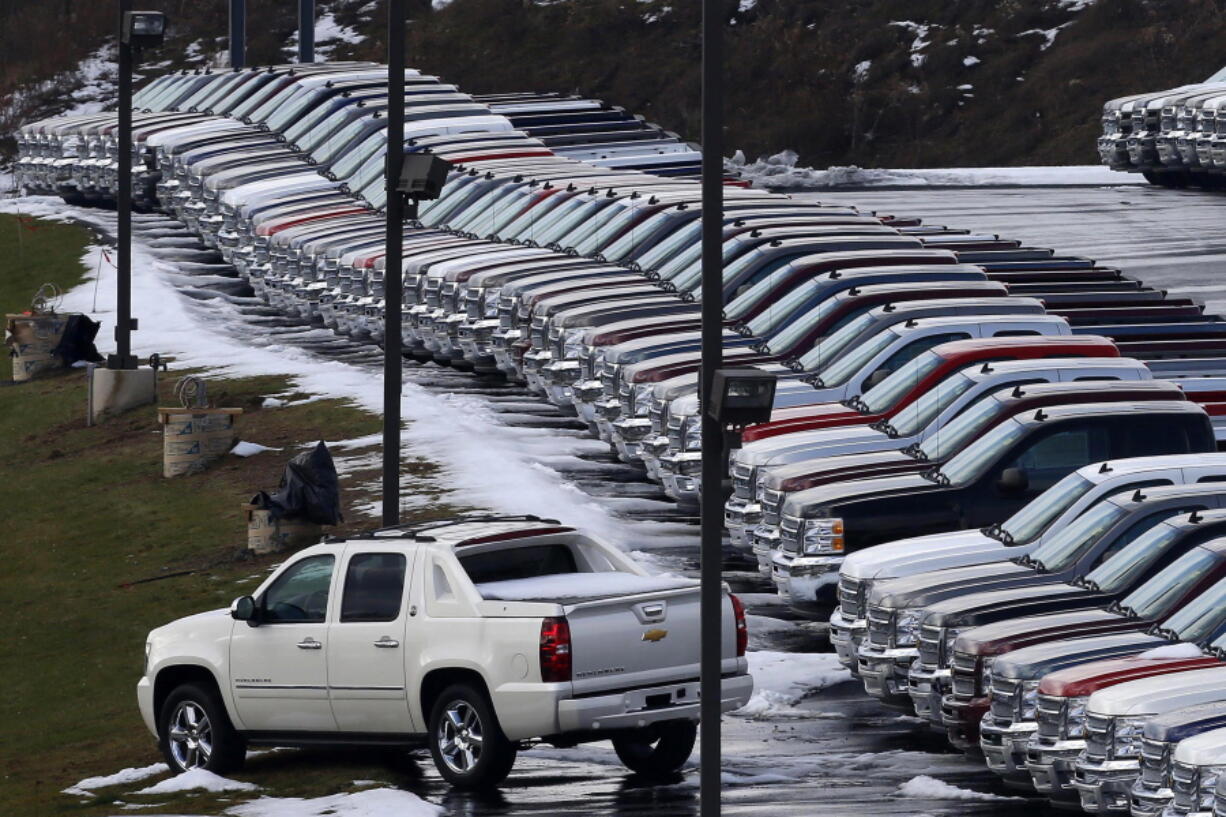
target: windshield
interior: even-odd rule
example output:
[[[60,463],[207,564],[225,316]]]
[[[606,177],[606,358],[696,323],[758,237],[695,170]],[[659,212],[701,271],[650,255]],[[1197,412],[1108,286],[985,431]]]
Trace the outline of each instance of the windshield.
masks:
[[[1226,82],[1226,67],[1225,66],[1206,80],[1206,83]]]
[[[1047,571],[1060,571],[1072,566],[1085,550],[1098,541],[1101,536],[1128,513],[1124,508],[1111,501],[1103,501],[1084,513],[1070,524],[1045,541],[1030,555],[1033,560],[1040,563]]]
[[[1086,578],[1103,592],[1116,593],[1124,591],[1160,559],[1179,537],[1179,530],[1158,520],[1151,520],[1153,524],[1117,553],[1109,558],[1088,574]]]
[[[589,196],[583,196],[570,203],[564,208],[560,208],[556,217],[551,215],[547,222],[535,227],[535,233],[528,236],[543,246],[556,243],[576,229],[582,223],[610,205],[613,200],[606,198],[593,198]]]
[[[1003,412],[1003,405],[991,396],[976,402],[961,414],[939,429],[921,444],[919,449],[927,460],[939,462],[951,458]]]
[[[819,371],[820,380],[819,387],[832,387],[844,384],[860,371],[875,357],[890,346],[899,336],[890,328],[873,335],[862,344],[834,362],[825,369]]]
[[[638,218],[642,217],[642,209],[644,202],[638,200],[628,203],[623,203],[619,211],[575,242],[572,246],[579,254],[591,256],[607,243],[611,241]]]
[[[701,242],[698,242],[691,253],[684,254],[691,257],[683,270],[675,276],[674,283],[678,290],[685,291],[700,291],[701,273]],[[721,258],[724,271],[722,281],[728,281],[729,264],[732,259],[741,259],[753,254],[755,244],[738,238],[733,238],[724,242],[721,252]],[[661,276],[665,277],[662,269]],[[673,266],[670,261],[669,267]]]
[[[1163,629],[1170,630],[1177,634],[1181,640],[1191,642],[1200,642],[1214,634],[1226,610],[1226,579],[1222,579],[1162,623]]]
[[[577,223],[570,229],[556,238],[555,242],[564,249],[575,248],[585,237],[594,233],[599,233],[614,219],[630,210],[627,198],[608,198],[609,205],[601,208],[595,213]]]
[[[548,217],[573,200],[575,194],[569,191],[561,190],[546,197],[523,212],[514,220],[500,231],[501,236],[508,239],[526,238],[530,240],[534,238],[535,231],[538,226],[544,226],[548,221]]]
[[[842,302],[836,298],[824,298],[819,304],[791,322],[781,330],[769,339],[769,350],[774,353],[782,353],[793,347],[816,326],[820,325]],[[854,312],[847,317],[854,317]]]
[[[941,471],[952,484],[962,484],[970,481],[979,474],[992,462],[1024,436],[1026,428],[1015,420],[1011,419],[995,427],[990,431],[976,440],[942,466]],[[950,433],[956,431],[951,423]],[[921,450],[927,452],[928,448],[926,444]],[[946,434],[936,435],[946,439]]]
[[[892,416],[889,420],[889,426],[900,436],[910,436],[918,433],[973,385],[973,381],[961,373],[956,373],[942,381]],[[906,370],[901,370],[865,394],[863,398],[871,413],[882,410],[875,407],[875,394],[889,384],[892,379]]]
[[[1122,600],[1122,606],[1144,619],[1157,619],[1166,615],[1172,605],[1184,597],[1212,568],[1219,561],[1214,554],[1199,547],[1178,559],[1132,593]]]
[[[663,231],[667,231],[669,224],[689,215],[673,207],[654,214],[641,223],[635,226],[603,250],[601,254],[609,261],[622,261],[637,251],[641,251],[644,242],[649,242]]]
[[[869,412],[880,413],[892,407],[909,392],[916,387],[918,383],[940,366],[945,359],[930,350],[917,356],[864,394],[862,398]],[[927,392],[928,396],[938,390],[932,389]],[[949,396],[950,401],[956,394]]]
[[[386,139],[386,133],[381,129],[372,134],[358,146],[337,162],[330,170],[337,179],[343,180],[349,178],[366,160],[374,151],[383,149]]]
[[[761,268],[762,277],[754,284],[747,288],[743,285],[725,298],[726,305],[725,318],[731,320],[742,320],[756,307],[766,300],[778,294],[784,281],[791,277],[791,270],[783,259],[774,259]],[[739,276],[741,271],[759,263],[765,255],[756,250],[724,269],[724,281],[730,280],[730,276]],[[771,304],[759,318],[769,322],[773,317],[782,318],[787,313],[775,310],[775,305]]]
[[[644,271],[652,271],[683,248],[698,242],[701,235],[702,226],[701,221],[697,220],[687,224],[680,229],[674,231],[667,237],[658,243],[640,257],[637,262]]]
[[[820,291],[821,285],[813,280],[796,286],[781,299],[773,303],[748,322],[748,329],[753,336],[763,336],[771,332],[788,319],[790,315],[816,293]],[[812,326],[812,322],[802,317],[798,319],[802,324],[800,331]],[[790,321],[783,331],[795,331],[797,321]],[[789,276],[793,270],[790,265],[778,271]],[[772,275],[767,278],[774,279],[776,275]]]
[[[1048,528],[1048,526],[1094,487],[1094,483],[1075,472],[1070,474],[1030,502],[1001,525],[1002,532],[1008,535],[1008,544],[1022,544],[1030,542]]]
[[[837,355],[850,343],[861,335],[876,322],[871,312],[865,312],[818,342],[800,358],[801,367],[807,371],[819,371],[826,362],[836,359]]]

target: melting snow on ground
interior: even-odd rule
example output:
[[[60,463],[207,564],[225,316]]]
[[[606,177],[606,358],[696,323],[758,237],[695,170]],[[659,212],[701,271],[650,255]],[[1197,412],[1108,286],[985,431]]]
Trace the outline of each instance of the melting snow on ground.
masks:
[[[257,784],[225,778],[202,768],[196,768],[159,782],[149,787],[136,791],[136,795],[154,795],[201,790],[214,793],[223,792],[254,791],[259,788]]]
[[[957,787],[927,775],[919,775],[905,782],[899,789],[899,794],[904,797],[959,800],[1004,801],[1021,799],[976,791]]]
[[[94,790],[114,786],[135,782],[169,772],[169,766],[164,763],[155,763],[148,766],[140,767],[126,768],[111,775],[90,777],[80,781],[73,786],[63,790],[64,794],[88,797],[94,796]]]
[[[774,190],[795,191],[811,189],[846,188],[964,187],[1095,186],[1145,183],[1139,175],[1116,172],[1104,166],[1062,166],[986,168],[884,169],[871,169],[854,166],[835,166],[822,170],[797,166],[798,156],[794,151],[787,150],[749,163],[740,150],[727,163],[728,169],[753,182],[755,186]]]
[[[286,798],[262,797],[230,808],[224,813],[235,817],[390,817],[435,817],[444,813],[444,809],[434,805],[407,791],[388,788],[377,788],[354,793],[345,793],[313,798]]]
[[[850,672],[838,664],[837,657],[834,653],[792,653],[761,650],[748,653],[749,669],[754,678],[754,690],[750,701],[735,714],[755,718],[814,717],[813,712],[796,708],[796,704],[812,693],[851,679]]]

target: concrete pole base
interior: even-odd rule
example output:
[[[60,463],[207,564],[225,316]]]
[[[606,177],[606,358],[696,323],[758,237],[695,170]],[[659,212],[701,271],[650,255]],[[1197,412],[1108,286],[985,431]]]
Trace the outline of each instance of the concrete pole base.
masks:
[[[139,406],[154,404],[157,398],[157,385],[156,370],[151,367],[136,369],[111,369],[92,365],[87,371],[87,426],[92,426],[109,417]]]

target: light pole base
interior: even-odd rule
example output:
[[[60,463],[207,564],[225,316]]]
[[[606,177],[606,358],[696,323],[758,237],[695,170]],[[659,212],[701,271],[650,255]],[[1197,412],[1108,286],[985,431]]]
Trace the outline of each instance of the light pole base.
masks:
[[[87,426],[93,426],[105,419],[135,407],[154,404],[157,397],[157,371],[151,367],[136,369],[111,369],[92,365],[87,371]]]

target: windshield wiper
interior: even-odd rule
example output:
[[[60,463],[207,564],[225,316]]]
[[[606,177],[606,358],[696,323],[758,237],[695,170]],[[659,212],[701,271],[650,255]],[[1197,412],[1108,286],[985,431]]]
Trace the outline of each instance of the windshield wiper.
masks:
[[[870,413],[870,408],[860,395],[855,395],[843,401],[843,404],[864,414]]]
[[[751,336],[751,333],[749,325],[743,321],[738,321],[732,327],[734,332],[746,337]]]
[[[1039,573],[1044,573],[1048,572],[1048,569],[1044,563],[1040,560],[1031,558],[1031,565],[1034,570]]]
[[[1168,640],[1168,641],[1177,642],[1181,640],[1179,633],[1171,628],[1165,627],[1157,626],[1155,634]]]
[[[901,453],[921,462],[927,462],[929,459],[928,455],[923,450],[918,442],[909,445],[901,449]]]
[[[784,362],[784,364],[788,369],[794,372],[804,372],[804,366],[798,358],[791,358]]]
[[[1033,567],[1034,561],[1032,557],[1028,554],[1024,554],[1014,558],[1011,561],[1020,566],[1027,567]]]
[[[939,467],[934,466],[921,472],[922,477],[943,486],[947,486],[951,483],[948,476],[941,472]]]
[[[1101,592],[1102,590],[1101,586],[1095,581],[1087,577],[1082,577],[1080,576],[1070,580],[1070,584],[1089,590],[1092,592]]]
[[[751,350],[760,354],[770,354],[770,349],[768,344],[764,341],[760,341],[749,345]]]

